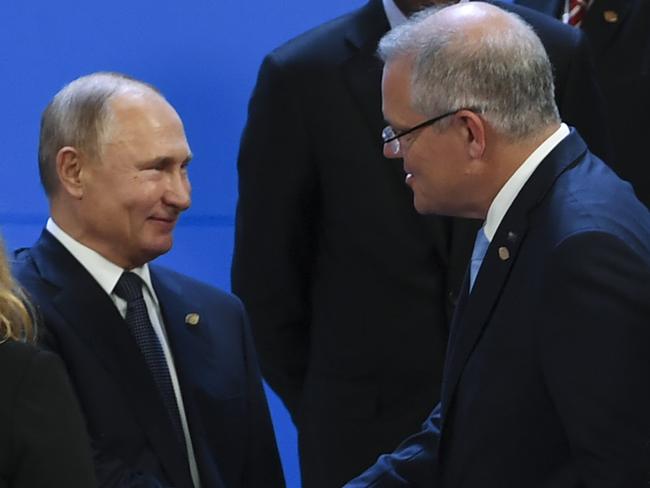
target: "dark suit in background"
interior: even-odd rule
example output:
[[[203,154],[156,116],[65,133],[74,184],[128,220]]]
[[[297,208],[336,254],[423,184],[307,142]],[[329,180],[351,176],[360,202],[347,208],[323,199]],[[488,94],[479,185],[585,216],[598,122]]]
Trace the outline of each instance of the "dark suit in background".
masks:
[[[61,361],[52,354],[29,345],[10,340],[0,345],[0,369],[3,378],[0,392],[0,488],[46,488],[50,487],[89,488],[96,486],[88,438],[79,406]]]
[[[153,478],[175,488],[192,487],[185,454],[175,435],[168,415],[141,353],[113,302],[86,270],[48,231],[44,231],[34,247],[17,252],[14,273],[29,294],[44,321],[45,331],[44,343],[64,359],[86,418],[95,453],[95,463],[101,486],[160,486]],[[200,476],[204,487],[277,487],[283,485],[274,437],[246,319],[241,303],[235,298],[216,289],[164,268],[150,266],[152,282],[161,305],[166,332],[175,362]],[[201,320],[195,325],[187,324],[185,316],[190,313],[197,313]]]
[[[622,177],[632,183],[640,200],[650,207],[650,167],[646,142],[650,129],[650,120],[647,115],[650,111],[650,28],[650,2],[643,0],[594,0],[583,21],[581,27],[593,47],[597,79],[606,98],[616,157],[606,160]],[[564,0],[515,0],[515,2],[538,10],[557,18],[561,17],[564,7]]]
[[[448,219],[419,216],[413,209],[411,190],[405,186],[402,165],[383,158],[380,134],[384,126],[380,94],[381,64],[374,53],[379,39],[389,28],[381,0],[372,0],[358,10],[307,32],[269,54],[263,62],[251,101],[239,158],[239,197],[232,279],[234,292],[242,298],[250,315],[264,376],[286,404],[298,429],[302,477],[304,487],[339,486],[417,429],[439,399],[449,317],[471,252],[474,229],[463,223],[454,223],[454,233]],[[527,8],[503,5],[523,15],[539,32],[555,66],[558,103],[564,118],[580,128],[596,149],[606,154],[607,140],[599,107],[600,100],[587,58],[582,34]]]
[[[650,213],[633,195],[632,188],[589,152],[581,138],[574,132],[559,144],[538,167],[514,201],[493,238],[470,295],[462,297],[454,319],[445,368],[441,406],[434,411],[419,433],[406,440],[392,455],[382,456],[374,467],[346,486],[388,488],[412,486],[451,487],[603,488],[638,487],[647,484],[650,465],[650,360]]]

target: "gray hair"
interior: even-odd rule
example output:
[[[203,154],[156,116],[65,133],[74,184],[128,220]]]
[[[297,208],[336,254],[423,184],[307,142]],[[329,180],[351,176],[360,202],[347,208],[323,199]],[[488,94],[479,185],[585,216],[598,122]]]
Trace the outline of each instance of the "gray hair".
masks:
[[[101,144],[106,136],[110,116],[109,101],[115,96],[129,90],[150,90],[159,94],[161,93],[153,86],[120,73],[108,72],[97,72],[76,79],[65,86],[55,95],[42,114],[41,120],[38,158],[41,183],[48,197],[52,197],[58,187],[58,179],[56,171],[56,158],[60,149],[66,146],[73,146],[90,157],[99,157]]]
[[[404,57],[413,59],[413,69],[411,74],[412,108],[429,117],[463,108],[477,109],[496,131],[512,140],[520,140],[560,120],[554,97],[553,71],[544,47],[532,28],[516,14],[502,12],[509,17],[508,28],[482,29],[479,38],[472,38],[457,25],[448,25],[433,18],[440,9],[435,7],[418,13],[406,23],[388,32],[380,41],[378,54],[385,62]]]

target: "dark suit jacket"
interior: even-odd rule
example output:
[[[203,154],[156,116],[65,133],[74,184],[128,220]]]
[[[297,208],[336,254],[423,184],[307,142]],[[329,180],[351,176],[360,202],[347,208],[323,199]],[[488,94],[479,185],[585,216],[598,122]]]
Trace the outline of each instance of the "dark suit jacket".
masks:
[[[647,162],[646,140],[650,131],[650,52],[650,3],[646,0],[596,0],[589,9],[581,27],[593,47],[597,77],[606,99],[616,154],[616,158],[607,161],[625,179],[632,183],[640,200],[650,207],[650,166]],[[564,7],[564,0],[515,0],[520,4],[528,6],[558,18]]]
[[[650,213],[634,196],[631,188],[588,151],[575,131],[548,155],[515,199],[492,240],[470,296],[462,298],[454,318],[445,369],[441,404],[425,423],[421,432],[404,442],[394,454],[382,457],[377,464],[348,487],[377,487],[420,486],[443,487],[610,488],[646,486],[650,471],[650,359]]]
[[[156,486],[191,487],[191,480],[185,452],[178,441],[153,379],[136,344],[114,304],[91,276],[49,232],[44,231],[34,247],[17,252],[14,270],[16,277],[37,305],[46,329],[45,344],[63,358],[79,398],[93,443],[97,476],[101,486]],[[237,487],[282,486],[283,482],[272,428],[244,311],[239,301],[233,297],[175,272],[151,265],[152,282],[161,306],[165,327],[177,372],[201,480],[204,487]],[[200,323],[194,326],[186,325],[185,315],[192,312],[200,314]]]
[[[96,487],[88,437],[78,404],[62,363],[55,355],[26,344],[10,341],[0,344],[0,369],[3,378],[0,392],[0,488],[45,488],[49,487],[88,488]]]
[[[380,0],[372,0],[361,9],[323,25],[291,41],[265,57],[250,104],[248,121],[242,140],[239,159],[239,197],[232,279],[233,289],[243,300],[249,312],[265,378],[285,402],[298,428],[303,482],[306,487],[340,485],[417,429],[439,397],[449,314],[471,252],[473,236],[460,231],[450,235],[448,219],[418,216],[400,163],[383,158],[380,134],[385,124],[381,110],[381,63],[375,55],[378,40],[389,28]],[[581,34],[539,13],[519,7],[507,7],[521,13],[541,34],[556,69],[557,99],[563,115],[588,134],[595,145],[606,141],[597,109],[599,102]]]

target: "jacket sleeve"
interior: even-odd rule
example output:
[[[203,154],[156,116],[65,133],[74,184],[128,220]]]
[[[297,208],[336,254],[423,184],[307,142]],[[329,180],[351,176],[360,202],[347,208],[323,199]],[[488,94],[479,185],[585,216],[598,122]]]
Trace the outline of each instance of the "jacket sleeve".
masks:
[[[263,62],[249,107],[248,121],[242,137],[238,163],[239,185],[234,254],[232,269],[232,289],[243,301],[249,314],[263,375],[270,385],[280,396],[295,418],[309,356],[309,273],[312,266],[317,205],[317,187],[304,113],[305,107],[297,99],[301,90],[273,57],[269,56]]]
[[[393,488],[423,486],[434,488],[438,486],[436,473],[437,455],[440,432],[441,405],[438,404],[423,424],[421,431],[411,436],[402,442],[393,453],[380,456],[375,464],[358,477],[347,483],[343,488]]]

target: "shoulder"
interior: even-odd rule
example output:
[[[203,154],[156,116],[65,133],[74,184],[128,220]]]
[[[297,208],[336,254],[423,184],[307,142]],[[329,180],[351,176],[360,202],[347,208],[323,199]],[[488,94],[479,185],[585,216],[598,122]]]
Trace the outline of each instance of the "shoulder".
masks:
[[[571,167],[559,177],[541,206],[538,213],[546,224],[541,228],[552,229],[556,242],[589,242],[591,237],[598,237],[598,241],[607,236],[650,262],[650,212],[636,197],[630,184],[617,176],[609,167],[593,154],[587,152],[578,164]]]
[[[28,275],[34,272],[36,268],[32,253],[30,248],[19,248],[14,251],[12,256],[10,256],[10,263],[14,274]]]
[[[380,36],[387,30],[387,23],[380,1],[373,0],[360,8],[319,25],[295,37],[273,50],[265,57],[264,64],[293,69],[321,68],[338,65],[342,60],[347,59],[351,52],[350,39],[361,43],[370,42],[373,53]]]
[[[495,1],[494,4],[521,17],[525,21],[533,28],[549,52],[550,57],[555,49],[566,50],[578,44],[583,37],[580,30],[566,25],[554,18],[550,16],[525,6],[510,3]]]
[[[271,51],[268,56],[280,64],[287,63],[296,63],[314,62],[332,58],[332,53],[331,49],[343,44],[346,32],[355,21],[355,17],[354,13],[349,13],[342,16],[317,26],[291,39],[285,43]]]
[[[40,349],[36,346],[13,340],[8,340],[0,345],[0,370],[7,373],[3,376],[4,387],[3,391],[14,397],[28,390],[35,390],[36,393],[49,390],[53,384],[66,379],[63,365],[60,359],[53,353]]]
[[[35,346],[12,340],[8,340],[0,345],[0,368],[4,371],[13,371],[11,376],[15,377],[15,373],[22,370],[39,354],[43,353],[45,351],[39,351]]]
[[[0,345],[0,367],[4,369],[14,367],[13,374],[18,371],[27,372],[31,369],[46,371],[53,367],[58,373],[62,366],[61,360],[53,353],[39,348],[38,346],[14,340],[8,340]]]

